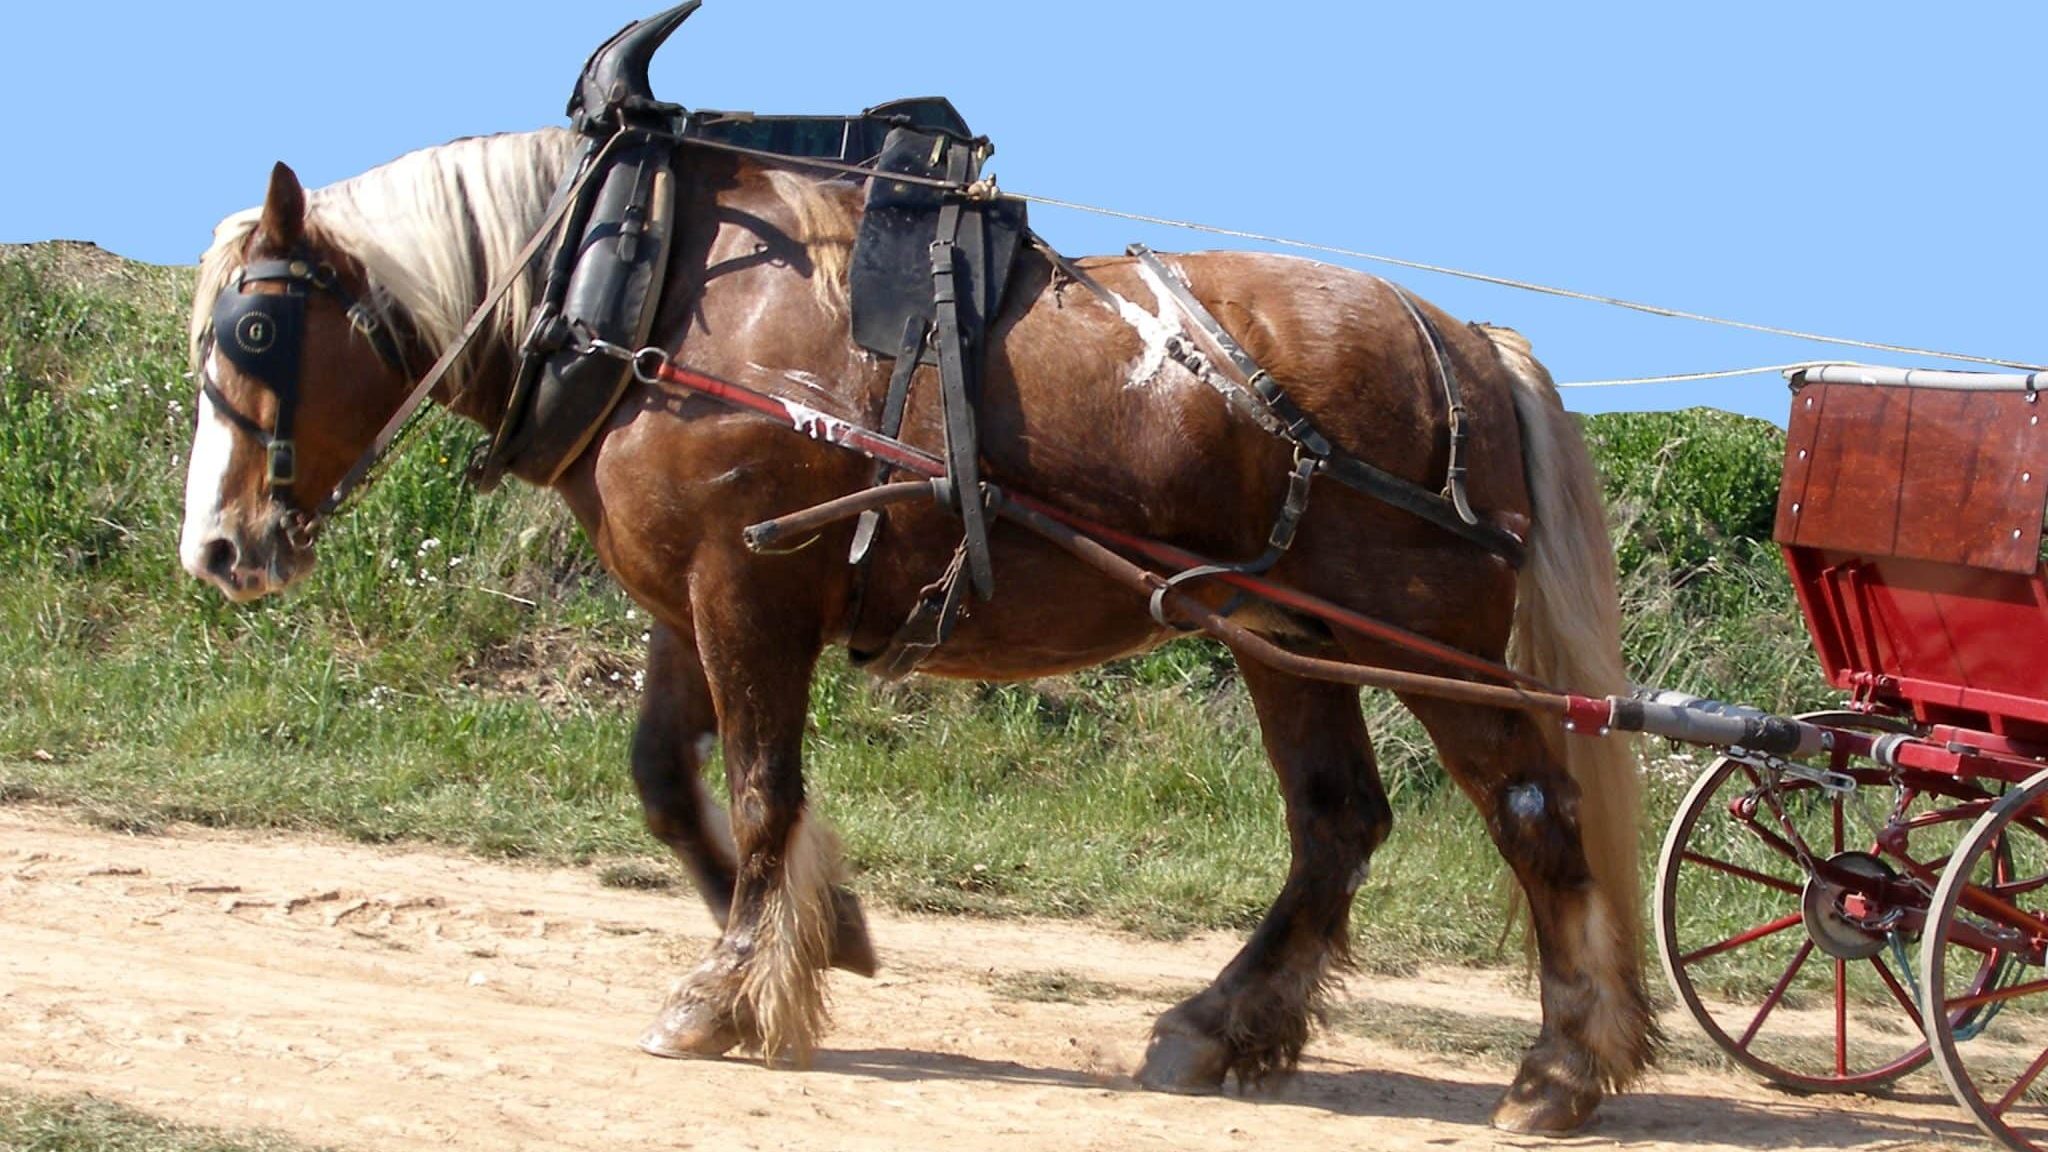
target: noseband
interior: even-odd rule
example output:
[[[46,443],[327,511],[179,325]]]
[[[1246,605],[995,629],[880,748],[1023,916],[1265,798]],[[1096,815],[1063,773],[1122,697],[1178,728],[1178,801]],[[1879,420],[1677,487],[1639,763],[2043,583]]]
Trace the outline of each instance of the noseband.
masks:
[[[315,522],[327,509],[306,510],[293,494],[297,478],[296,446],[293,433],[299,400],[306,303],[313,290],[333,295],[344,308],[352,330],[367,339],[383,363],[405,376],[405,359],[396,339],[372,309],[344,289],[333,265],[297,256],[287,259],[254,261],[236,272],[217,299],[210,319],[214,348],[242,373],[273,391],[278,403],[274,428],[268,429],[233,406],[211,377],[202,373],[201,390],[218,413],[265,447],[267,492],[283,511],[287,531],[298,544],[310,539]],[[284,290],[274,293],[248,293],[245,287],[258,283],[280,283]]]

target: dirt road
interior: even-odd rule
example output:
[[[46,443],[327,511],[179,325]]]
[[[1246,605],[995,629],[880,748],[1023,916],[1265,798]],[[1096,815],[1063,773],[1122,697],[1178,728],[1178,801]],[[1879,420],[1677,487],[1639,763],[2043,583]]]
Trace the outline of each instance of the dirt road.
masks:
[[[1191,1099],[1142,1093],[1130,1081],[1151,1016],[1214,973],[1236,944],[1223,936],[1160,944],[1070,924],[873,916],[885,970],[879,980],[837,979],[834,1030],[812,1071],[770,1072],[749,1061],[663,1062],[632,1047],[669,983],[711,939],[711,923],[690,898],[604,888],[590,871],[532,869],[432,852],[182,828],[147,838],[95,830],[42,810],[0,807],[0,1085],[49,1093],[90,1092],[184,1121],[264,1127],[344,1148],[779,1149],[1413,1149],[1451,1147],[1895,1148],[1982,1145],[1931,1079],[1907,1082],[1904,1101],[1786,1097],[1737,1078],[1674,1070],[1608,1106],[1590,1133],[1564,1142],[1504,1138],[1483,1123],[1509,1065],[1402,1051],[1341,1031],[1319,1037],[1300,1075],[1272,1095]],[[1355,978],[1346,996],[1353,1020],[1434,1009],[1483,1021],[1534,1020],[1534,1007],[1513,976],[1445,969],[1402,980]]]

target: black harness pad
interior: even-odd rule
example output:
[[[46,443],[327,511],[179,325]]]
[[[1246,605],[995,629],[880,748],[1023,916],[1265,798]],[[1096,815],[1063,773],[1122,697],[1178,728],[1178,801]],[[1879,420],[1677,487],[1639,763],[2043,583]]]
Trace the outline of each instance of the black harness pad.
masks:
[[[907,322],[916,317],[929,323],[935,318],[931,255],[947,193],[938,188],[879,177],[871,181],[852,256],[849,274],[853,336],[862,347],[893,360],[899,353]],[[1001,308],[1002,294],[1027,220],[1024,203],[1005,199],[994,201],[970,201],[963,205],[956,241],[964,271],[960,304],[962,328],[978,337]],[[929,133],[900,126],[890,132],[875,166],[879,172],[945,178],[949,150],[972,149],[968,179],[978,178],[982,144],[945,133]]]
[[[592,182],[596,192],[580,235],[564,237],[563,259],[571,269],[558,311],[546,311],[527,353],[541,359],[526,413],[504,446],[504,457],[521,477],[538,484],[550,484],[581,454],[614,408],[632,379],[629,365],[618,359],[585,350],[592,339],[635,350],[647,341],[666,276],[674,231],[674,180],[671,170],[673,147],[667,139],[649,138],[616,150],[605,173]]]

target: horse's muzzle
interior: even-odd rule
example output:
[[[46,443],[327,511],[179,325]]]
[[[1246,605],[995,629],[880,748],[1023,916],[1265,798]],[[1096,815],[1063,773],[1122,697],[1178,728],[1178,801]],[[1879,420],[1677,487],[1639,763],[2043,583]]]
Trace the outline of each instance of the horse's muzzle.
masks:
[[[292,543],[274,516],[269,516],[257,532],[248,534],[235,530],[215,531],[184,553],[184,566],[191,575],[220,589],[230,600],[243,604],[284,590],[311,570],[314,558],[311,550]]]

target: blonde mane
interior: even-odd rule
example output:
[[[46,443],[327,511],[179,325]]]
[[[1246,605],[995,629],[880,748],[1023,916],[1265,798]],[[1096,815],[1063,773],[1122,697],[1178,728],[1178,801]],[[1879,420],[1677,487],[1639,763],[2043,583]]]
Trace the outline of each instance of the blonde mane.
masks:
[[[818,302],[829,314],[840,315],[848,309],[848,269],[858,223],[848,206],[849,194],[829,195],[828,184],[786,169],[769,168],[764,171],[774,192],[796,215],[795,240],[804,246],[812,264],[812,288]]]
[[[308,231],[361,261],[370,279],[370,305],[387,321],[394,305],[436,356],[454,340],[488,287],[502,275],[544,217],[555,185],[574,159],[579,140],[567,130],[552,128],[533,132],[469,138],[413,152],[353,178],[307,193]],[[243,252],[258,223],[260,207],[235,213],[221,222],[201,262],[188,336],[195,363],[215,298],[241,264]],[[535,271],[512,286],[491,325],[507,341],[517,341],[541,278]],[[448,387],[460,390],[465,366],[458,365],[448,378]]]
[[[488,287],[498,280],[544,218],[555,186],[576,157],[581,140],[567,129],[549,128],[531,132],[474,137],[415,151],[365,173],[306,194],[308,231],[363,263],[370,282],[370,305],[388,322],[395,307],[436,357],[454,340]],[[817,180],[771,167],[764,171],[770,187],[795,216],[795,237],[811,256],[813,289],[820,304],[835,315],[846,311],[846,275],[857,222],[845,195],[831,195]],[[223,219],[201,261],[187,337],[195,371],[215,299],[239,267],[262,210],[252,207]],[[515,283],[489,326],[509,344],[519,340],[543,275],[536,269]],[[445,382],[449,391],[461,391],[468,365],[456,365]]]

